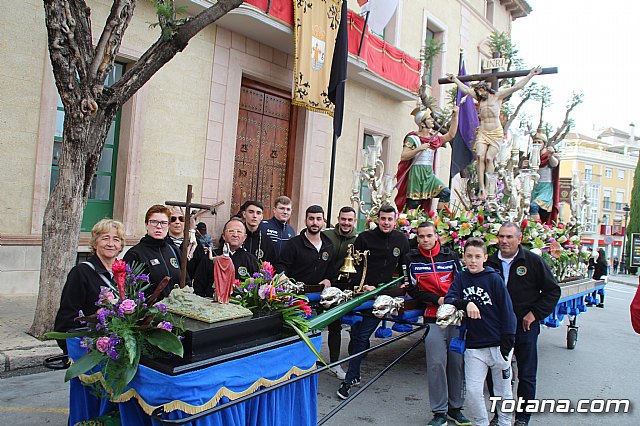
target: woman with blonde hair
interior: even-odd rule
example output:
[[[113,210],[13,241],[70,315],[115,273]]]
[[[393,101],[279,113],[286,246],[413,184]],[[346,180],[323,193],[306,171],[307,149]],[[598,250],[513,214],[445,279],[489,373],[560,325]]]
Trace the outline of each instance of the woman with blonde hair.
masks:
[[[89,244],[91,255],[87,260],[73,267],[69,273],[62,291],[60,306],[55,320],[54,331],[67,331],[81,326],[75,319],[82,314],[89,315],[94,314],[97,310],[96,304],[102,287],[106,287],[112,280],[113,275],[111,269],[114,262],[125,246],[125,231],[124,226],[121,222],[110,219],[102,219],[94,225],[91,231],[91,238]],[[66,351],[66,342],[58,341],[59,345]]]

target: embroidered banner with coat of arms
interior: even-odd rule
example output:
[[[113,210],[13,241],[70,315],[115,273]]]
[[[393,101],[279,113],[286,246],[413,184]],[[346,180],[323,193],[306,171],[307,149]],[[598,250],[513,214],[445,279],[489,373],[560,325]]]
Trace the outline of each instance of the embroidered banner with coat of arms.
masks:
[[[294,48],[295,52],[293,104],[310,110],[327,114],[333,116],[334,106],[328,98],[328,88],[336,38],[340,22],[342,0],[293,0],[295,29],[294,34]]]

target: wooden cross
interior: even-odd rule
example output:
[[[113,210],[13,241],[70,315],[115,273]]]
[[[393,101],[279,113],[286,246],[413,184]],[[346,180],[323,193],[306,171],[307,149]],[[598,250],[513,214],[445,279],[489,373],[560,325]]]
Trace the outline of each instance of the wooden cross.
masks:
[[[458,78],[461,82],[478,81],[487,81],[492,83],[492,87],[500,79],[523,77],[529,74],[531,70],[503,71],[498,71],[495,69],[488,73],[472,74],[462,76],[458,76]],[[558,67],[550,67],[548,68],[542,68],[541,75],[558,73]],[[449,81],[448,77],[442,77],[438,79],[438,84],[450,84],[454,82]]]
[[[192,185],[189,184],[187,188],[186,202],[174,201],[165,201],[165,205],[170,206],[185,207],[185,223],[183,236],[182,253],[180,288],[184,288],[186,284],[186,275],[187,257],[189,242],[189,232],[191,216],[191,208],[201,209],[201,212],[210,211],[213,215],[217,214],[216,208],[224,204],[224,201],[220,201],[212,205],[192,203]],[[197,217],[197,213],[194,217]]]

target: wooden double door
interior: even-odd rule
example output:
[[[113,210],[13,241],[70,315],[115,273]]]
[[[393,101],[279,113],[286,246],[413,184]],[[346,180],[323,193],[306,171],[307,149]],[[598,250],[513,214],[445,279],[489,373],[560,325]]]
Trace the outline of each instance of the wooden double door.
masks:
[[[291,104],[290,94],[248,79],[243,79],[241,90],[239,108],[231,212],[236,213],[245,200],[256,200],[262,202],[265,208],[265,218],[270,217],[274,199],[281,195],[291,195],[291,179],[294,151],[294,142],[291,136],[295,134],[295,109]]]

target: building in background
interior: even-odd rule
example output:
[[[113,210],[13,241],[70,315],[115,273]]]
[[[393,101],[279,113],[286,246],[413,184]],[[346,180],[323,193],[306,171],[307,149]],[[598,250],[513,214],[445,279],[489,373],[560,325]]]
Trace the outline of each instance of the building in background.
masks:
[[[601,247],[605,249],[608,259],[622,258],[622,244],[626,227],[624,207],[629,205],[640,147],[640,138],[635,136],[635,126],[631,123],[629,133],[610,127],[599,132],[596,138],[577,133],[568,134],[559,147],[560,162],[560,178],[570,182],[574,176],[578,176],[580,197],[586,196],[588,203],[579,214],[579,221],[586,226],[581,244],[595,249]],[[564,220],[568,219],[568,210],[564,208]]]
[[[122,107],[112,125],[99,168],[93,183],[83,223],[79,252],[86,252],[90,228],[101,217],[112,217],[125,223],[129,245],[137,242],[144,232],[144,213],[150,205],[183,198],[188,184],[193,184],[195,203],[225,201],[215,217],[203,217],[213,235],[220,232],[221,226],[245,199],[263,200],[268,218],[273,199],[285,193],[294,201],[293,226],[302,227],[305,208],[312,204],[327,205],[332,138],[331,117],[291,105],[294,76],[293,9],[292,0],[249,0],[197,35],[179,55],[162,69]],[[384,136],[382,158],[389,173],[395,173],[405,134],[415,128],[410,112],[415,106],[420,78],[419,56],[425,40],[432,38],[443,42],[444,52],[436,57],[429,75],[431,95],[444,105],[446,88],[438,85],[437,78],[458,70],[459,51],[464,50],[468,74],[480,72],[482,60],[492,57],[487,42],[492,31],[510,32],[512,21],[531,12],[525,0],[399,0],[382,28],[376,19],[378,36],[365,31],[360,3],[374,12],[377,1],[349,0],[349,56],[343,131],[337,146],[335,182],[352,182],[352,169],[361,165],[360,151],[377,135]],[[3,57],[0,67],[0,106],[2,114],[0,137],[0,207],[0,293],[36,293],[39,274],[42,219],[52,185],[56,181],[64,112],[57,95],[49,59],[43,6],[41,0],[9,0],[1,17]],[[158,30],[148,26],[157,19],[151,2],[139,2],[124,38],[110,82],[116,81],[158,37]],[[94,38],[101,33],[111,2],[104,0],[89,0]],[[334,189],[333,212],[350,203],[350,185],[337,184]],[[447,182],[450,153],[445,149],[438,151],[437,174]],[[189,14],[195,14],[211,3],[207,0],[183,0]]]

